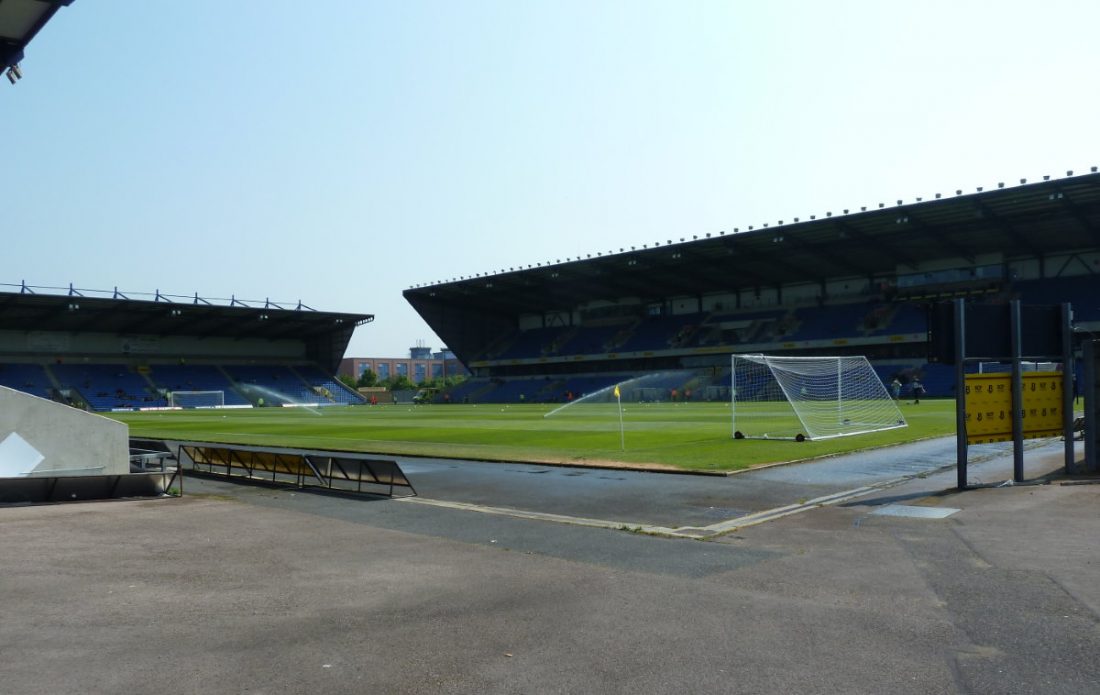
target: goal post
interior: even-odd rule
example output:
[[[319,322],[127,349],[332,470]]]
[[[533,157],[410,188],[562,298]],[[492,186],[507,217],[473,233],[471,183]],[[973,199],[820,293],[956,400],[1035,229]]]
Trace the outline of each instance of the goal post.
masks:
[[[214,390],[182,391],[178,390],[165,393],[169,407],[192,408],[216,408],[225,406],[224,390]]]
[[[734,438],[817,440],[868,433],[907,426],[906,421],[883,383],[864,356],[788,357],[757,355],[733,355],[731,359],[731,418]]]

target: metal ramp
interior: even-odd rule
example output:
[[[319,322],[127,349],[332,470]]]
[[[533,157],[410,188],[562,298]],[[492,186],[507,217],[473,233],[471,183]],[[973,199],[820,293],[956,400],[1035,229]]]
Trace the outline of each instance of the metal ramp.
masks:
[[[179,443],[177,451],[179,465],[194,473],[215,476],[237,481],[246,481],[300,488],[323,489],[347,493],[388,496],[416,496],[416,491],[395,460],[374,458],[360,453],[316,450],[284,449],[201,443]]]

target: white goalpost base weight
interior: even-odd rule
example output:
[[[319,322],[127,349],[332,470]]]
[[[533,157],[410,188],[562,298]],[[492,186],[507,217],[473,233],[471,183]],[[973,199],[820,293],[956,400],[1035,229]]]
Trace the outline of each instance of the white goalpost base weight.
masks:
[[[899,409],[865,356],[782,357],[758,355],[733,355],[731,359],[731,397],[732,429],[734,438],[817,440],[862,434],[908,426]]]

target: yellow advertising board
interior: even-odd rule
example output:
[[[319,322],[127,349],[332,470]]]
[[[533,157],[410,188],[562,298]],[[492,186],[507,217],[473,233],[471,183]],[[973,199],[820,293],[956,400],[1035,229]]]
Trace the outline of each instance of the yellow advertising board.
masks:
[[[987,373],[982,374],[967,374],[965,380],[965,411],[967,444],[977,444],[1012,440],[1011,373]],[[1058,436],[1062,434],[1062,372],[1025,372],[1023,376],[1023,438],[1032,438]]]

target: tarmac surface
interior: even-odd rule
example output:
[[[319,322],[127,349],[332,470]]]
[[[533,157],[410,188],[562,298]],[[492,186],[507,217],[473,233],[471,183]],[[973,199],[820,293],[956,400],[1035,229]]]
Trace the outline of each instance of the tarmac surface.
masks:
[[[401,461],[422,497],[404,500],[361,499],[187,477],[184,498],[0,507],[0,693],[666,693],[1100,693],[1100,485],[1061,476],[1060,441],[1029,450],[1026,473],[1039,484],[954,491],[953,440],[899,448],[721,478],[435,461]],[[993,483],[1011,478],[1011,459],[1004,448],[973,450],[970,482]],[[704,541],[638,532],[637,527],[711,528]]]

